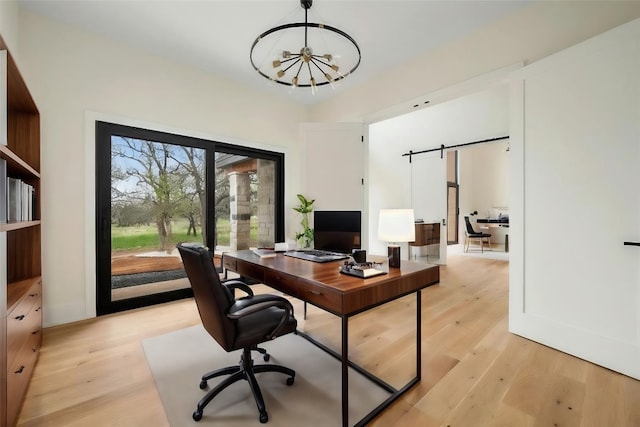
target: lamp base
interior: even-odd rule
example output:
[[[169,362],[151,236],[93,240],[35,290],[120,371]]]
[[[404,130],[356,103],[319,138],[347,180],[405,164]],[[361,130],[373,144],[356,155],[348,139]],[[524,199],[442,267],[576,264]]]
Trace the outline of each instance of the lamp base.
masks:
[[[388,248],[388,264],[390,268],[400,268],[401,263],[400,258],[400,246],[398,245],[389,245]]]

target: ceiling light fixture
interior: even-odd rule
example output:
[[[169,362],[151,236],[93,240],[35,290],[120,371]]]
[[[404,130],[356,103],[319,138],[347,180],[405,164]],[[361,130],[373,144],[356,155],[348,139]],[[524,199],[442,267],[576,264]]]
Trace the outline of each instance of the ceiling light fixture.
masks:
[[[304,10],[305,16],[304,22],[295,22],[274,27],[264,32],[258,36],[251,47],[250,58],[253,68],[262,76],[270,80],[283,85],[295,87],[310,87],[315,94],[316,87],[336,82],[351,74],[359,66],[361,58],[360,48],[354,39],[344,31],[328,25],[308,22],[308,10],[312,7],[313,0],[300,0],[301,6]],[[311,44],[324,54],[315,54]],[[262,59],[263,66],[256,65],[256,58]],[[285,50],[276,48],[276,43],[280,46],[285,46]],[[303,34],[303,42],[300,48],[300,38]]]

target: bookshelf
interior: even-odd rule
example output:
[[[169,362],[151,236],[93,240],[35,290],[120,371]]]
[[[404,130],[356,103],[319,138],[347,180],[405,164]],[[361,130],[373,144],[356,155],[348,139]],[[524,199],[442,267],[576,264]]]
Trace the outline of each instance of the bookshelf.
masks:
[[[0,334],[2,338],[0,346],[0,427],[12,426],[16,424],[30,379],[37,360],[42,341],[42,295],[41,262],[40,161],[40,119],[38,110],[20,73],[4,41],[0,35],[0,158],[6,162],[6,177],[16,178],[32,187],[34,194],[30,220],[0,223]],[[1,206],[6,209],[7,201],[2,199]]]

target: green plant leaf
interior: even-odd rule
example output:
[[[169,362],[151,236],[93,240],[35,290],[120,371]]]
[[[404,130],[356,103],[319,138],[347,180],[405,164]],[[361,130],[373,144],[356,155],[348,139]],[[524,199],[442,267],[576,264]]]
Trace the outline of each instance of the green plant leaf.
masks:
[[[313,210],[313,206],[315,199],[308,200],[305,196],[301,194],[297,194],[299,205],[293,208],[297,212],[302,213],[301,227],[302,225],[302,231],[295,233],[296,240],[301,241],[304,247],[309,247],[313,239],[313,230],[309,226],[309,215]]]

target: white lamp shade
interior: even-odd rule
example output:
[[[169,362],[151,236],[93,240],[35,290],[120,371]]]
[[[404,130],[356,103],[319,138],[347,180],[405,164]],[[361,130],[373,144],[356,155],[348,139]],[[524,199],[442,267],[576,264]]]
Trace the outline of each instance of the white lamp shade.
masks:
[[[408,242],[415,241],[415,226],[414,213],[413,209],[381,209],[379,215],[379,219],[378,238],[383,241],[392,242]]]

